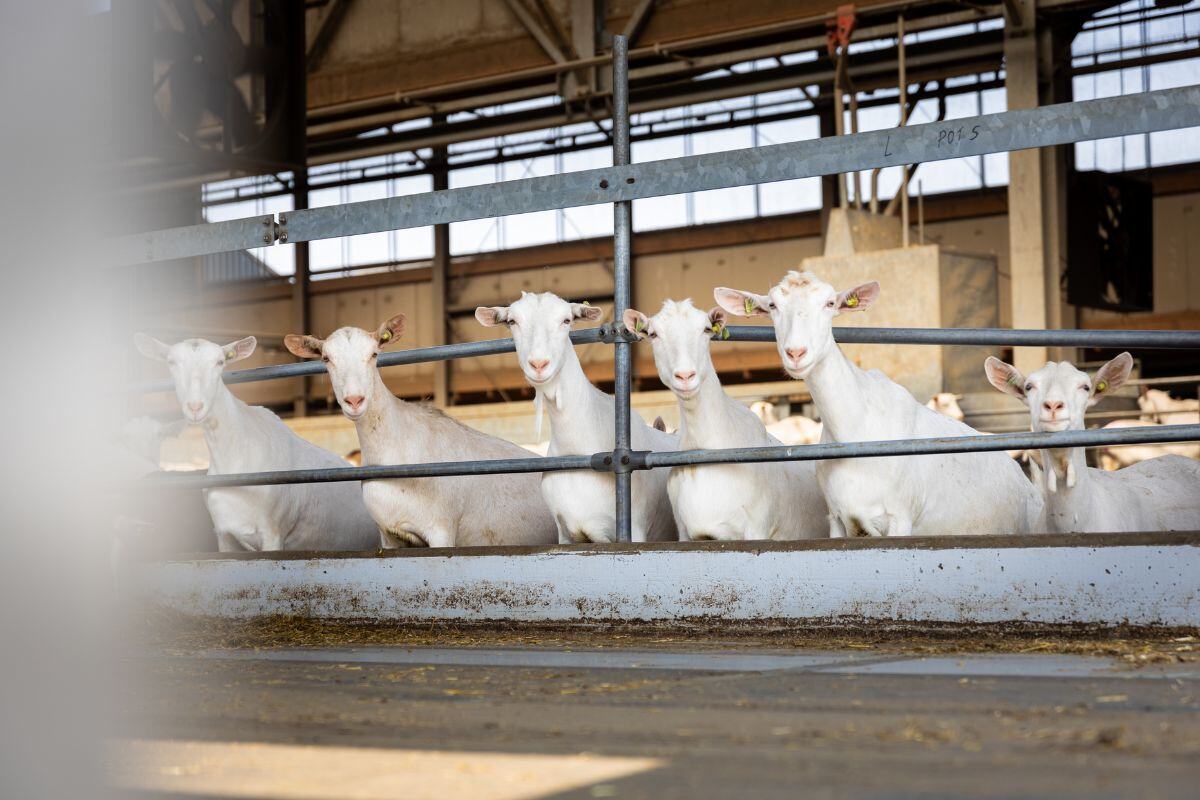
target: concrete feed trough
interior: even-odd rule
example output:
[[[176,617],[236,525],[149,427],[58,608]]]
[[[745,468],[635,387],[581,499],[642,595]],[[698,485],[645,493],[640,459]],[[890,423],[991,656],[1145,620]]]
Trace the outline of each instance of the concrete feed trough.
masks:
[[[1023,622],[1061,624],[1200,626],[1200,533],[857,540],[787,543],[708,543],[391,551],[378,554],[244,555],[136,564],[123,576],[125,585],[151,605],[190,615],[242,620],[269,615],[294,615],[313,619],[476,622],[599,623],[641,621],[681,624],[723,621],[746,623],[819,623],[846,619],[963,623]]]

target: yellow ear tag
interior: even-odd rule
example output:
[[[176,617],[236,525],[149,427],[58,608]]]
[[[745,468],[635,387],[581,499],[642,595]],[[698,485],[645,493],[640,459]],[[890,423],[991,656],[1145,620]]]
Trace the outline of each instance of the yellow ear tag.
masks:
[[[634,331],[640,333],[646,328],[645,324],[641,318],[635,319]]]
[[[585,306],[590,307],[590,302],[586,300],[584,300],[581,305]]]
[[[755,301],[750,298],[744,298],[744,306],[746,315],[748,316],[753,314],[756,307]]]
[[[1101,380],[1096,385],[1096,392],[1102,392],[1106,391],[1108,387],[1108,382]]]
[[[722,327],[721,332],[721,336],[722,340],[728,340],[730,337],[730,333],[727,327]]]
[[[845,305],[851,308],[857,307],[859,301],[856,295],[852,295],[845,300]]]
[[[381,333],[380,338],[382,342],[386,342],[390,340],[392,336],[391,331],[386,330]]]
[[[227,360],[232,360],[236,355],[236,350],[228,350],[225,355]]]

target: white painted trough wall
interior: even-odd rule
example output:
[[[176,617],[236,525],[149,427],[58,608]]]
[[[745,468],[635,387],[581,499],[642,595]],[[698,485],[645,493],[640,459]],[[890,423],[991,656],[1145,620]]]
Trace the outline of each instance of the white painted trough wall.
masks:
[[[982,539],[965,546],[961,537],[942,547],[921,540],[854,542],[856,546],[804,543],[756,545],[656,545],[636,550],[628,545],[412,552],[364,557],[238,557],[137,564],[124,574],[126,586],[152,604],[187,614],[239,619],[278,614],[320,619],[471,622],[493,620],[565,623],[631,621],[679,622],[732,621],[828,622],[839,618],[974,623],[1017,622],[1200,626],[1200,538],[1193,534],[1129,534],[1121,536],[1024,538],[1039,544],[1023,547],[1007,536],[1003,546],[986,546]]]

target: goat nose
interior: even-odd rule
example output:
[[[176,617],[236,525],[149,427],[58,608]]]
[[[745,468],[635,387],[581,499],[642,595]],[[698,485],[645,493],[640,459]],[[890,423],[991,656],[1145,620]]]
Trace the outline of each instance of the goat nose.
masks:
[[[546,368],[550,363],[548,359],[531,359],[527,360],[529,365],[535,372],[540,372]]]
[[[1065,404],[1061,401],[1047,401],[1043,403],[1044,409],[1049,412],[1054,412],[1062,410]]]
[[[807,348],[803,347],[798,347],[794,348],[787,348],[785,352],[788,357],[793,361],[798,361],[803,358],[807,352]]]
[[[199,414],[203,408],[203,403],[197,402],[189,402],[187,408],[195,414]]]
[[[688,383],[696,376],[696,372],[694,371],[676,371],[673,376],[679,381],[683,383]]]
[[[345,399],[346,404],[350,406],[353,409],[357,409],[364,401],[364,397],[361,395],[357,395],[353,396],[347,396]]]

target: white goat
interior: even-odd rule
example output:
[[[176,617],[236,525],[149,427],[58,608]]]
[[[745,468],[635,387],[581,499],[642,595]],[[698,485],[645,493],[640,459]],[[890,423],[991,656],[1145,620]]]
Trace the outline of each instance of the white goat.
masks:
[[[764,424],[768,432],[781,443],[787,445],[814,444],[820,441],[822,427],[821,423],[800,415],[793,415],[780,420],[773,405],[765,401],[757,401],[751,404],[750,409]]]
[[[1176,400],[1163,390],[1148,389],[1137,399],[1142,415],[1138,420],[1125,419],[1113,421],[1105,425],[1105,429],[1154,426],[1164,424],[1193,424],[1200,420],[1200,400]],[[1200,459],[1200,443],[1190,442],[1117,446],[1106,447],[1101,450],[1099,458],[1104,469],[1111,471],[1165,455],[1172,454],[1194,459]]]
[[[1200,421],[1200,400],[1194,399],[1177,400],[1164,390],[1148,389],[1138,397],[1138,404],[1145,420],[1163,424],[1195,424]]]
[[[168,363],[186,421],[201,426],[210,455],[209,475],[250,472],[347,466],[340,457],[300,438],[269,409],[249,406],[232,394],[220,377],[225,366],[249,357],[257,346],[253,336],[223,346],[201,339],[189,339],[170,346],[144,334],[136,334],[136,344],[143,356]],[[236,487],[207,490],[204,497],[222,551],[331,550],[373,550],[378,540],[377,529],[364,508],[357,483],[339,483]]]
[[[816,473],[830,510],[830,535],[902,536],[920,534],[1020,533],[1030,531],[1038,520],[1041,504],[1039,495],[1015,462],[1001,453],[967,453],[961,454],[820,461]],[[772,320],[783,365],[791,377],[805,380],[823,419],[822,443],[978,435],[971,427],[939,414],[916,401],[911,394],[878,370],[862,371],[847,359],[833,339],[832,322],[838,314],[870,308],[879,295],[879,284],[873,281],[840,293],[811,273],[789,272],[766,296],[722,287],[713,291],[718,303],[730,313],[746,316],[765,315]]]
[[[506,324],[515,342],[518,361],[528,383],[534,388],[551,421],[550,456],[590,454],[613,449],[615,440],[615,399],[594,386],[585,375],[569,336],[574,320],[598,320],[600,308],[566,301],[550,292],[538,294],[523,292],[521,298],[508,307],[479,307],[474,315],[485,328]],[[546,473],[542,479],[542,494],[556,521],[560,543],[615,541],[615,480],[613,474],[580,471]],[[633,542],[675,540],[677,535],[667,492],[667,470],[638,471],[632,478],[631,517]],[[638,414],[631,414],[631,447],[636,450],[666,451],[678,449],[678,439],[646,424]]]
[[[1042,450],[1040,460],[1044,478],[1046,528],[1058,532],[1110,532],[1194,530],[1200,525],[1200,462],[1172,455],[1159,457],[1113,472],[1087,467],[1083,448]],[[1092,378],[1068,362],[1050,363],[1025,378],[1015,367],[989,356],[984,367],[991,385],[1029,405],[1032,431],[1084,430],[1084,412],[1127,381],[1133,361],[1127,352],[1104,364]],[[1061,478],[1066,487],[1058,486]]]
[[[1172,443],[1106,446],[1100,450],[1100,461],[1104,469],[1111,471],[1121,469],[1137,463],[1167,455],[1175,455],[1192,459],[1200,459],[1200,442],[1176,442]],[[1104,429],[1115,429],[1133,427],[1155,427],[1162,423],[1138,419],[1120,419],[1104,425]]]
[[[933,395],[930,400],[926,403],[927,407],[943,415],[960,422],[964,421],[965,415],[957,400],[963,396],[948,392],[940,392]]]
[[[132,479],[141,477],[161,470],[160,461],[162,444],[166,439],[178,436],[186,426],[186,421],[182,420],[164,424],[149,416],[142,416],[128,420],[122,427],[118,437],[119,448],[114,449],[113,456],[116,462],[113,466],[122,475]]]
[[[288,350],[301,358],[321,358],[326,365],[336,397],[345,416],[356,424],[364,465],[393,465],[432,462],[531,458],[530,453],[519,446],[466,427],[437,410],[402,401],[387,389],[376,363],[381,347],[400,339],[406,319],[401,313],[385,322],[373,333],[354,327],[341,327],[324,340],[313,336],[292,334],[284,338]],[[378,526],[384,548],[543,544],[555,543],[554,524],[538,492],[539,474],[479,475],[364,481],[361,496]]]
[[[828,534],[827,508],[816,481],[813,462],[773,462],[675,467],[670,470],[668,489],[682,539],[798,539],[825,538]],[[634,309],[626,310],[623,320],[625,327],[650,341],[660,379],[678,398],[680,413],[680,446],[685,449],[709,449],[781,445],[749,408],[725,394],[711,359],[710,341],[725,331],[725,313],[717,307],[706,313],[694,307],[690,299],[678,303],[667,299],[659,313],[649,318]]]
[[[161,557],[169,554],[212,551],[216,543],[211,520],[200,495],[165,493],[143,485],[139,479],[161,471],[160,456],[163,440],[177,436],[187,425],[183,420],[165,424],[145,416],[129,420],[123,425],[115,443],[108,450],[105,468],[122,490],[114,499],[112,526],[114,536],[111,543],[114,565],[128,553]]]

